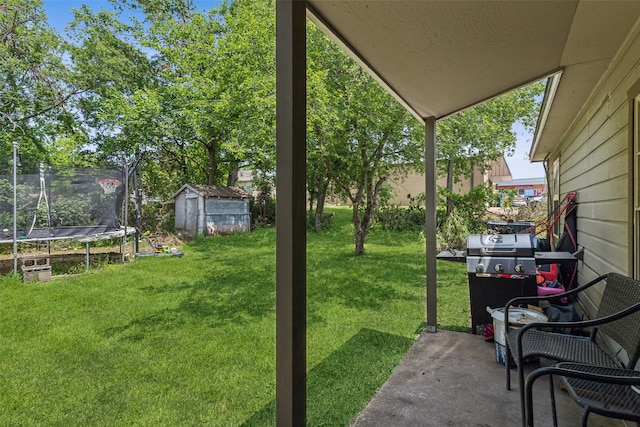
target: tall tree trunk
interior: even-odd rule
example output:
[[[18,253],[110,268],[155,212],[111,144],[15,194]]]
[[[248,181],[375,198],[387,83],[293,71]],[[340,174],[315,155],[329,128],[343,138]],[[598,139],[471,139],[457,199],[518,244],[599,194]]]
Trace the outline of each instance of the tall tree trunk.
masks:
[[[352,200],[352,222],[354,226],[355,248],[355,252],[354,252],[356,256],[363,255],[365,251],[364,246],[366,234],[364,229],[362,225],[362,220],[359,209],[360,205],[356,200]]]
[[[217,157],[218,153],[218,147],[217,142],[213,141],[207,145],[208,163],[208,185],[216,185],[217,176],[218,170],[218,161]]]
[[[323,182],[318,192],[316,204],[315,216],[314,221],[314,227],[316,231],[320,231],[322,227],[323,214],[325,203],[328,186],[330,181],[327,177]]]
[[[453,192],[454,172],[454,163],[452,158],[448,159],[447,183],[447,188],[450,194],[454,193]],[[451,197],[447,197],[446,206],[446,213],[448,217],[453,210],[453,201]]]
[[[361,226],[360,226],[356,228],[355,237],[355,255],[358,256],[363,255],[365,251],[364,246],[366,235],[364,231]]]
[[[236,186],[238,180],[239,168],[239,162],[235,161],[231,163],[230,168],[229,174],[227,180],[227,186]]]
[[[308,193],[310,194],[308,200],[309,202],[307,214],[309,218],[310,217],[314,214],[314,210],[313,208],[315,200],[313,193]]]

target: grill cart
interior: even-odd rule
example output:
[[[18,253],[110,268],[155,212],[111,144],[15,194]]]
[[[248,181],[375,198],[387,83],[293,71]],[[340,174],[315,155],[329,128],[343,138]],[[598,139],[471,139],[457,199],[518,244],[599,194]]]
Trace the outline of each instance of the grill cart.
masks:
[[[538,239],[530,234],[474,234],[468,236],[466,251],[444,251],[437,255],[438,259],[466,262],[469,288],[472,332],[477,334],[484,324],[492,324],[492,317],[486,310],[487,306],[491,308],[502,308],[510,299],[521,296],[537,296],[537,288],[536,277],[538,265],[559,263],[570,261],[576,262],[576,257],[569,252],[537,252]]]

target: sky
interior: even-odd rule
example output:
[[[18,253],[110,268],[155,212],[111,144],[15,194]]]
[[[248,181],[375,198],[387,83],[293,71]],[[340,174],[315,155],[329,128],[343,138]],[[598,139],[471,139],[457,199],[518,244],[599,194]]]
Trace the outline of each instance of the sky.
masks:
[[[70,0],[43,0],[43,5],[48,18],[49,24],[61,33],[64,33],[64,29],[67,24],[72,21],[73,17],[71,12],[73,8],[80,8],[82,4],[89,4],[93,9],[98,10],[101,8],[110,9],[110,3],[106,0],[88,0],[84,1]]]
[[[506,157],[513,179],[538,178],[546,176],[542,162],[531,163],[528,159],[528,155],[533,138],[532,134],[524,130],[521,126],[515,125],[514,130],[517,135],[517,139],[515,153],[511,156]],[[110,9],[112,5],[106,0],[43,0],[43,5],[49,20],[49,24],[63,34],[65,26],[72,20],[72,16],[71,9],[78,8],[83,4],[89,5],[92,9],[97,10],[101,8]],[[201,7],[208,9],[214,6],[218,2],[215,0],[197,0],[194,2]]]
[[[545,177],[545,170],[542,162],[531,163],[529,160],[529,154],[533,139],[533,134],[525,130],[519,125],[514,125],[513,129],[516,133],[517,137],[515,153],[509,157],[505,157],[513,178],[513,179],[536,178],[541,178]]]

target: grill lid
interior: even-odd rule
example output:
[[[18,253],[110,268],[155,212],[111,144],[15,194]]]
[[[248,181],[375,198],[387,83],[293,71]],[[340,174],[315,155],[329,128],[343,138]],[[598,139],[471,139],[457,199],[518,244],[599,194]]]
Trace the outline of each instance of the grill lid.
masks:
[[[517,257],[533,257],[535,248],[534,241],[535,238],[529,234],[474,234],[467,237],[467,256],[484,256]]]

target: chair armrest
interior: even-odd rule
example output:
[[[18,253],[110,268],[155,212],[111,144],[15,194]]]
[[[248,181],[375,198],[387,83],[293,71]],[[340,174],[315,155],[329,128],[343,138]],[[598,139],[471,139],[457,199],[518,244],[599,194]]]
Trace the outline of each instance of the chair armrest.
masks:
[[[507,314],[508,308],[517,304],[525,302],[552,301],[559,300],[579,293],[585,290],[607,278],[609,274],[604,274],[583,285],[568,291],[561,293],[557,294],[553,294],[542,296],[527,296],[517,297],[510,300],[506,303],[505,308],[505,320]]]
[[[543,296],[519,297],[514,298],[508,301],[505,305],[504,311],[505,315],[505,332],[508,331],[509,308],[518,304],[526,302],[530,302],[545,301],[550,302],[571,296],[583,291],[600,282],[608,277],[608,274],[604,274],[581,286],[573,289],[569,291],[557,294],[552,294]],[[558,322],[554,322],[553,327],[559,327]]]
[[[635,304],[608,316],[587,320],[571,322],[542,322],[530,323],[523,326],[518,331],[518,336],[520,336],[530,329],[535,328],[580,328],[596,326],[620,319],[636,312],[640,310],[640,303]]]
[[[526,324],[517,330],[516,339],[516,353],[519,360],[522,356],[522,343],[524,335],[528,330],[535,328],[582,328],[595,326],[614,321],[634,313],[640,310],[640,303],[637,303],[625,309],[605,317],[583,321],[569,322],[539,322]],[[584,337],[576,337],[576,339],[588,339]],[[595,339],[595,334],[592,335],[590,339]]]
[[[572,362],[562,362],[555,365],[536,369],[531,375],[536,371],[544,371],[536,375],[534,379],[542,375],[559,375],[567,377],[593,381],[598,382],[625,385],[640,385],[640,371],[637,371],[623,368],[605,367]]]

